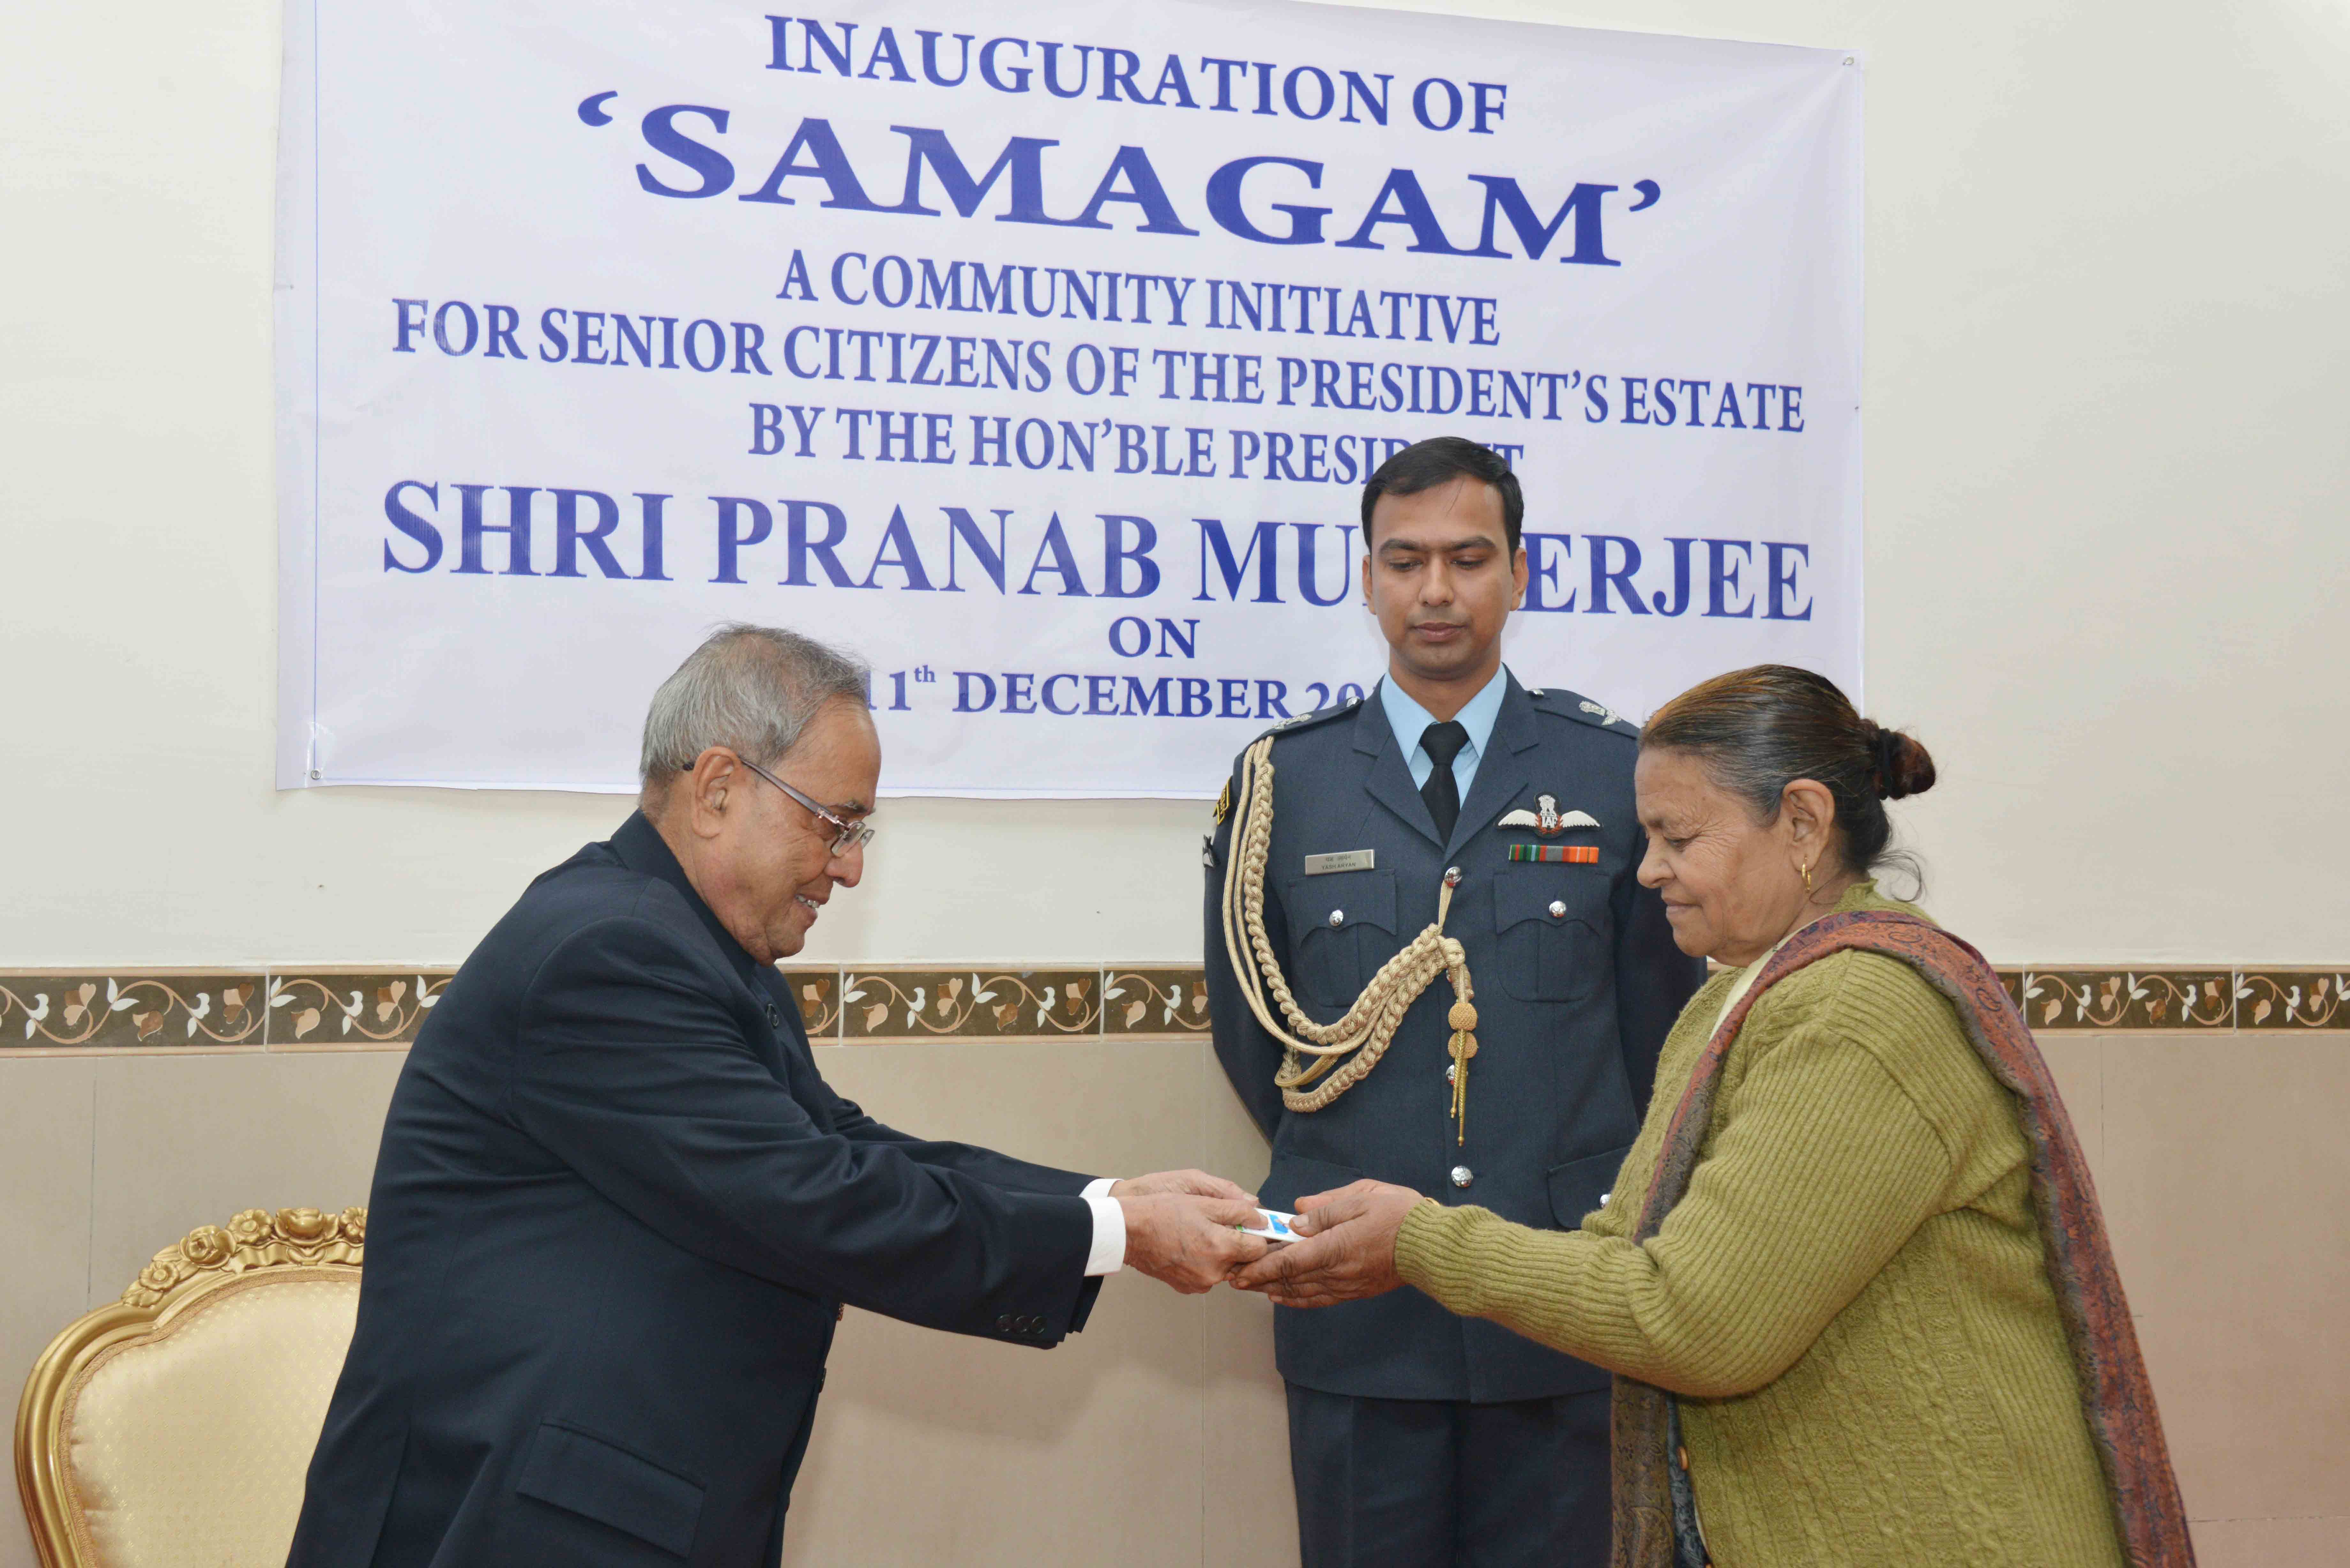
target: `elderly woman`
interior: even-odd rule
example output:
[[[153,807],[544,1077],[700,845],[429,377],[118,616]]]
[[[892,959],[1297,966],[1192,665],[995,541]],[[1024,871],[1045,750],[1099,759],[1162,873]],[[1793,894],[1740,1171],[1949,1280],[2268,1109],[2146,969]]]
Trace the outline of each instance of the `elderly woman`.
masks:
[[[1635,782],[1648,846],[1638,878],[1662,893],[1679,946],[1726,966],[1690,1002],[1663,1048],[1654,1103],[1603,1207],[1574,1231],[1548,1233],[1372,1181],[1302,1200],[1301,1241],[1237,1276],[1287,1306],[1319,1307],[1409,1283],[1460,1314],[1482,1316],[1615,1372],[1616,1560],[1620,1568],[1809,1568],[1844,1563],[2043,1568],[2193,1563],[2175,1483],[2085,1168],[2028,1030],[1981,956],[1876,887],[1890,834],[1885,802],[1930,787],[1935,768],[1921,744],[1859,716],[1832,682],[1803,670],[1765,665],[1719,677],[1667,703],[1644,731]]]

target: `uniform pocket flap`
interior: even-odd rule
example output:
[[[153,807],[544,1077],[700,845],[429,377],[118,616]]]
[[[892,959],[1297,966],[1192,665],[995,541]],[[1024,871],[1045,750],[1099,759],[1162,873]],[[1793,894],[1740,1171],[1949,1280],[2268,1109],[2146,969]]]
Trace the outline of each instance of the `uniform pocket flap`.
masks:
[[[1587,909],[1606,898],[1607,879],[1593,873],[1596,868],[1536,867],[1507,867],[1493,879],[1496,931],[1505,931],[1523,921],[1534,920],[1559,927],[1579,919],[1591,924]]]
[[[1564,1229],[1579,1229],[1585,1215],[1604,1206],[1604,1200],[1614,1185],[1631,1146],[1627,1145],[1552,1168],[1547,1174],[1546,1181],[1554,1219]]]
[[[1362,1179],[1361,1172],[1347,1167],[1315,1159],[1277,1154],[1260,1189],[1262,1200],[1266,1206],[1283,1212],[1294,1212],[1298,1198],[1335,1189]]]
[[[595,1437],[551,1422],[540,1425],[516,1485],[517,1492],[627,1532],[681,1559],[691,1552],[705,1487]]]
[[[1374,869],[1296,878],[1287,886],[1287,905],[1294,920],[1303,928],[1301,935],[1317,929],[1344,929],[1366,924],[1393,934],[1397,928],[1395,879],[1390,871]]]

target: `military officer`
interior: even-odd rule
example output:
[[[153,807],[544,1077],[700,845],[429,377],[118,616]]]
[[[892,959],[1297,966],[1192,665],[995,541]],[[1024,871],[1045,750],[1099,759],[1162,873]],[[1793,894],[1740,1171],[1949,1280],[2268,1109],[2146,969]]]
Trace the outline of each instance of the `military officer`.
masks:
[[[1367,1176],[1483,1206],[1522,1224],[1570,1229],[1596,1206],[1638,1130],[1662,1038],[1704,971],[1674,946],[1659,898],[1634,880],[1642,850],[1631,784],[1637,730],[1599,702],[1543,682],[1523,686],[1500,661],[1501,633],[1528,584],[1519,483],[1498,455],[1464,439],[1417,442],[1383,463],[1363,490],[1364,596],[1392,650],[1386,677],[1367,698],[1285,723],[1242,755],[1208,844],[1206,952],[1215,1047],[1233,1086],[1274,1147],[1261,1199],[1274,1209]],[[1277,1314],[1276,1361],[1287,1386],[1293,1472],[1305,1568],[1602,1568],[1608,1555],[1608,1377],[1601,1371],[1406,1290],[1322,1311]]]

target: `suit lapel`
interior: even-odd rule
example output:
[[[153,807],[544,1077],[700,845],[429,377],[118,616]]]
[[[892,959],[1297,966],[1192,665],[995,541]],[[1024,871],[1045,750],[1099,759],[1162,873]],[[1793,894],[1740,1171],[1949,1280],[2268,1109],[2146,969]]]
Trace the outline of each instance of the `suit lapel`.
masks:
[[[1448,858],[1457,854],[1476,833],[1487,826],[1534,782],[1531,771],[1539,736],[1533,703],[1513,676],[1505,674],[1505,689],[1501,707],[1446,851]]]
[[[1431,815],[1412,779],[1402,751],[1382,703],[1375,693],[1362,702],[1355,724],[1354,749],[1370,758],[1365,786],[1367,794],[1432,844],[1441,846]]]

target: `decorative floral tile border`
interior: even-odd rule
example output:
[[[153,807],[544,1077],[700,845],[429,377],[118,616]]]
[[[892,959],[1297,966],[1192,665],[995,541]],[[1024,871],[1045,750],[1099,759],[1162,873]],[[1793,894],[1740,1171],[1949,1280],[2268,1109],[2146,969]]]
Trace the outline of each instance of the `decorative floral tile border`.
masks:
[[[0,1045],[21,1048],[252,1045],[265,1043],[266,975],[237,971],[167,974],[118,971],[80,974],[0,975]]]
[[[270,975],[267,1004],[270,1013],[267,1045],[280,1049],[307,1046],[404,1044],[413,1040],[428,1011],[437,1003],[453,971],[307,971]]]
[[[0,971],[0,1054],[93,1050],[292,1050],[391,1048],[410,1044],[454,971],[313,966],[291,968]],[[1146,965],[1018,969],[1002,966],[879,965],[851,968],[786,968],[784,972],[815,1043],[822,1045],[930,1042],[1199,1038],[1210,1032],[1204,971],[1197,966]],[[2037,1032],[2350,1033],[2350,968],[2002,968],[2001,981]]]
[[[2267,968],[2255,970],[2211,968],[2138,970],[2099,968],[2012,971],[2012,989],[2034,1030],[2168,1031],[2238,1033],[2350,1032],[2350,965],[2329,969]]]
[[[962,970],[927,968],[849,970],[842,973],[840,1040],[843,1044],[960,1039],[1055,1039],[1099,1035],[1104,976],[1098,969],[1005,971],[983,968]]]
[[[1103,1033],[1108,1036],[1178,1034],[1208,1034],[1210,1028],[1205,972],[1198,968],[1139,967],[1132,969],[1105,971]]]
[[[379,1046],[408,1044],[451,977],[449,970],[390,972],[307,968],[281,973],[254,970],[161,971],[130,969],[32,972],[0,970],[0,1049],[43,1051],[86,1049],[297,1049],[325,1046]]]
[[[2011,995],[2017,995],[2028,1023],[2036,1030],[2228,1030],[2234,1027],[2234,976],[2228,971],[2145,971],[2066,970],[2045,971],[2017,971]]]
[[[2236,973],[2235,1005],[2237,1028],[2266,1032],[2317,1029],[2342,1030],[2350,1028],[2350,968],[2331,970],[2276,970]]]

